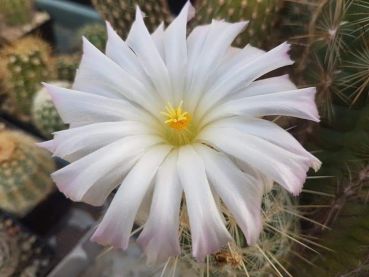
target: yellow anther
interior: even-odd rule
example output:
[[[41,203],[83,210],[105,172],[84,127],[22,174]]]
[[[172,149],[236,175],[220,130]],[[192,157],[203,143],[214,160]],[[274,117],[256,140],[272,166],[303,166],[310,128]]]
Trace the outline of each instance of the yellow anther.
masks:
[[[168,118],[164,121],[169,127],[170,127],[176,130],[182,130],[187,128],[191,120],[190,116],[189,116],[188,112],[184,112],[182,109],[183,101],[180,101],[179,105],[175,109],[169,101],[165,107],[165,111],[163,111],[160,113]]]

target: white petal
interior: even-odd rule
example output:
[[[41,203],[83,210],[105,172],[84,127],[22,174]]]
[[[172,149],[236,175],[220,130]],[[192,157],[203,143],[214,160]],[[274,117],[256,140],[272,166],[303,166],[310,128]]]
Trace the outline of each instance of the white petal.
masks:
[[[72,88],[81,91],[103,96],[120,99],[123,98],[134,102],[151,112],[155,112],[155,106],[153,106],[156,102],[154,97],[149,92],[146,86],[117,64],[108,58],[86,39],[84,37],[83,42],[83,49],[84,53],[82,58],[81,63],[76,75],[75,81]]]
[[[162,59],[164,59],[164,23],[162,22],[152,34],[151,36],[154,43]]]
[[[68,161],[73,161],[94,151],[105,145],[107,145],[121,138],[128,136],[148,134],[155,134],[155,131],[150,129],[145,125],[136,121],[125,121],[121,122],[108,122],[98,123],[66,130],[54,133],[54,155],[63,158]]]
[[[313,168],[316,172],[320,168],[321,162],[315,157],[303,148],[299,142],[289,133],[285,130],[274,123],[270,121],[261,119],[253,118],[252,119],[246,118],[229,118],[215,122],[212,126],[219,129],[231,127],[243,133],[253,135],[268,141],[281,147],[288,151],[298,155],[306,158],[310,161],[309,166]]]
[[[205,142],[244,162],[280,184],[293,194],[298,195],[301,191],[304,182],[306,178],[306,173],[309,168],[310,160],[297,155],[271,143],[255,136],[242,133],[236,129],[228,128],[217,129],[210,126],[201,132],[198,140]]]
[[[121,181],[129,168],[128,164],[138,156],[142,154],[146,148],[161,142],[158,138],[150,136],[131,136],[116,141],[88,155],[83,158],[68,165],[52,174],[53,179],[61,192],[74,201],[86,201],[85,197],[88,190],[98,190],[101,194],[96,194],[96,198],[90,197],[88,203],[94,205],[101,205],[113,189],[118,185],[117,181]],[[101,179],[107,176],[108,174],[110,178],[105,178],[106,183],[101,182]],[[118,176],[122,179],[117,180]]]
[[[204,161],[208,178],[218,194],[235,218],[237,223],[244,233],[249,245],[254,245],[257,241],[262,228],[261,207],[262,196],[264,188],[264,184],[259,182],[253,177],[242,172],[225,154],[216,151],[206,146],[199,144],[196,149]]]
[[[110,24],[111,23],[106,22],[108,37],[106,48],[106,55],[116,63],[127,72],[131,74],[138,80],[145,85],[146,89],[151,89],[152,86],[149,80],[136,55],[120,37],[113,29]]]
[[[112,245],[113,247],[125,249],[128,247],[129,240],[135,217],[141,203],[160,165],[170,151],[172,147],[164,145],[154,147],[145,153],[126,177],[117,192],[108,210],[91,239],[94,241],[104,245]]]
[[[114,99],[82,92],[59,87],[47,84],[44,84],[50,94],[58,112],[65,124],[66,123],[77,123],[77,122],[86,124],[90,123],[108,121],[120,121],[125,119],[140,120],[148,118],[149,117],[144,115],[144,111],[136,108],[128,102],[122,99]]]
[[[190,108],[189,112],[192,112],[196,106],[198,101],[206,89],[207,81],[211,73],[216,68],[220,65],[221,61],[220,57],[223,57],[226,53],[235,37],[246,27],[247,22],[229,23],[221,21],[213,21],[210,25],[202,26],[195,28],[188,38],[187,49],[188,47],[188,59],[187,82],[187,86],[186,90],[187,94],[186,99]]]
[[[212,87],[207,90],[199,105],[200,116],[206,114],[211,107],[212,107],[222,99],[227,96],[237,92],[240,87],[246,86],[256,79],[276,69],[293,63],[288,54],[290,48],[288,43],[284,43],[255,59],[251,59],[251,61],[245,64],[240,64],[236,67],[224,73],[222,77],[217,80],[213,83]]]
[[[189,1],[188,1],[183,8],[181,12],[168,27],[165,32],[164,39],[164,50],[166,66],[167,66],[171,80],[174,99],[174,103],[177,103],[183,99],[183,96],[182,96],[185,84],[186,69],[187,63],[187,53],[186,30],[187,21],[191,19],[194,14],[194,9]]]
[[[283,76],[274,77],[258,80],[253,82],[249,85],[243,88],[241,88],[239,92],[232,96],[232,98],[239,98],[255,96],[270,94],[278,92],[286,91],[297,90],[297,88],[294,83],[290,80],[288,75],[281,75]]]
[[[179,215],[183,189],[179,183],[177,172],[177,151],[172,151],[160,167],[157,174],[155,182],[155,186],[150,213],[149,217],[144,226],[144,228],[137,241],[143,248],[147,256],[149,263],[164,262],[171,256],[176,256],[180,254],[179,235]]]
[[[241,67],[262,56],[266,53],[265,51],[252,46],[249,44],[242,49],[231,47],[228,51],[227,55],[224,58],[221,65],[216,69],[212,77],[212,81],[215,81],[224,76],[227,72],[235,70]]]
[[[126,41],[129,46],[136,54],[147,75],[151,78],[157,93],[161,96],[165,104],[168,101],[172,101],[171,97],[171,87],[169,75],[168,70],[150,34],[145,25],[142,17],[142,13],[137,5],[136,12],[136,17],[135,21],[132,26],[128,37]]]
[[[191,230],[192,246],[193,256],[199,261],[203,261],[205,256],[218,250],[226,245],[232,239],[224,225],[223,219],[218,210],[207,179],[203,162],[191,145],[183,146],[179,149],[178,164],[178,170],[179,178],[185,193],[186,202],[189,218]]]
[[[296,90],[279,92],[257,96],[245,97],[229,101],[217,107],[205,116],[203,123],[204,125],[219,118],[237,115],[252,117],[260,117],[270,115],[278,115],[295,117],[319,122],[319,115],[315,101],[316,88],[305,88]]]
[[[50,141],[39,142],[41,143],[36,143],[36,145],[49,151],[49,152],[53,152],[55,149],[55,145],[53,140],[48,140]]]
[[[265,194],[271,191],[273,187],[274,183],[274,180],[261,173],[261,172],[252,167],[248,164],[245,163],[240,160],[233,157],[232,160],[242,171],[256,179],[259,183],[263,184],[264,190],[264,194]]]

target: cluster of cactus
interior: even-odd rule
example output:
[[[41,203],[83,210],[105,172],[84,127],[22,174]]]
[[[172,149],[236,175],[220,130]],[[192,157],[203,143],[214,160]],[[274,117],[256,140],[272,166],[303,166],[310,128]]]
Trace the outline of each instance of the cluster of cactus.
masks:
[[[166,0],[96,0],[92,0],[95,7],[106,20],[110,22],[119,35],[125,38],[126,37],[135,18],[135,8],[138,4],[142,10],[145,14],[145,21],[150,31],[154,31],[161,22],[169,23],[172,17],[167,5]]]
[[[66,125],[64,124],[57,111],[53,103],[51,98],[46,89],[47,88],[43,88],[37,92],[34,98],[32,109],[32,121],[35,126],[46,139],[51,139],[54,132],[66,129]],[[54,85],[67,88],[71,87],[70,83],[64,82],[53,82]]]
[[[81,37],[85,37],[97,48],[101,51],[104,52],[107,39],[106,31],[106,27],[102,24],[98,23],[93,23],[95,24],[90,24],[86,25],[80,29],[77,33],[77,37],[79,42],[81,41]]]
[[[51,179],[50,175],[55,169],[54,163],[50,155],[35,145],[35,140],[25,134],[13,131],[2,129],[0,133],[0,208],[20,217],[26,214],[44,199],[48,194],[54,190],[54,185]]]
[[[309,192],[304,194],[301,201],[312,207],[310,215],[323,224],[331,227],[333,231],[326,231],[322,233],[314,228],[310,231],[322,236],[323,246],[336,251],[334,255],[328,251],[322,256],[309,257],[309,260],[320,265],[315,276],[336,276],[355,269],[369,253],[363,246],[367,245],[368,217],[361,212],[369,210],[365,198],[362,194],[366,195],[369,191],[364,189],[367,185],[369,153],[369,105],[367,92],[369,88],[369,33],[368,28],[369,2],[360,0],[313,0],[309,1],[290,1],[283,20],[288,35],[294,34],[292,41],[295,45],[292,53],[297,62],[291,75],[300,86],[316,86],[318,91],[316,100],[320,111],[321,121],[319,125],[308,129],[307,144],[324,163],[318,174],[327,178],[312,178],[305,186]],[[311,275],[313,268],[309,267],[306,277]]]
[[[41,82],[48,78],[51,58],[50,56],[51,52],[50,46],[42,40],[36,37],[27,37],[19,40],[1,50],[0,55],[3,79],[3,84],[5,89],[12,104],[15,108],[17,114],[27,119],[30,115],[33,96],[41,88]]]
[[[34,5],[34,0],[0,0],[0,21],[1,21],[10,26],[14,26],[26,24],[32,20]]]
[[[208,24],[214,19],[224,19],[228,21],[233,22],[244,20],[249,20],[249,24],[246,31],[241,34],[236,38],[235,43],[236,46],[243,47],[248,43],[259,47],[263,46],[272,40],[272,30],[278,20],[278,13],[282,6],[283,1],[279,0],[198,0],[195,2],[196,14],[194,20],[192,21],[192,25],[197,26],[201,24]]]
[[[295,201],[289,196],[287,192],[275,186],[273,190],[265,194],[263,200],[263,217],[264,227],[257,244],[253,246],[247,246],[246,240],[229,211],[223,206],[222,211],[225,216],[227,227],[235,240],[227,246],[216,253],[206,256],[206,263],[199,263],[194,260],[191,255],[191,238],[189,229],[188,218],[186,215],[185,208],[182,211],[180,224],[181,236],[180,240],[182,252],[181,256],[168,261],[167,268],[163,271],[174,272],[176,266],[180,272],[184,269],[192,272],[192,276],[204,276],[198,273],[207,273],[207,276],[268,276],[289,274],[286,268],[294,243],[299,237],[298,214]]]

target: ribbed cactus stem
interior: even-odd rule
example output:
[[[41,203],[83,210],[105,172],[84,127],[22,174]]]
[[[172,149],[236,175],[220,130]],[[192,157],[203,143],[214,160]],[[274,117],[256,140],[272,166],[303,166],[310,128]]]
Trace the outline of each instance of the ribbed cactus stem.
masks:
[[[2,71],[4,73],[3,84],[10,99],[16,110],[17,115],[27,118],[30,114],[33,96],[41,86],[41,82],[47,79],[51,65],[50,53],[51,51],[49,45],[40,39],[35,37],[27,37],[17,41],[1,50],[0,54]]]
[[[24,134],[15,131],[1,130],[0,135],[0,208],[5,210],[18,216],[23,216],[27,213],[46,197],[50,192],[54,190],[54,185],[49,175],[56,169],[54,163],[49,154],[37,147],[34,140],[30,137]]]
[[[58,113],[54,105],[50,96],[45,88],[43,88],[37,92],[34,98],[32,108],[32,122],[44,137],[48,139],[52,138],[54,132],[62,130],[67,127],[63,122]],[[51,82],[50,84],[58,85],[59,87],[70,88],[72,84],[65,82]]]
[[[93,3],[98,12],[101,14],[104,19],[110,22],[119,35],[125,38],[127,35],[135,18],[135,9],[137,4],[140,8],[145,15],[145,19],[146,25],[150,31],[154,31],[160,24],[161,22],[168,23],[170,22],[172,17],[167,5],[166,0],[96,0],[92,0]]]
[[[277,0],[198,0],[195,5],[196,13],[194,20],[192,22],[193,26],[209,23],[214,19],[223,19],[227,21],[234,22],[245,20],[249,20],[249,24],[247,28],[243,33],[239,35],[235,42],[235,46],[244,46],[248,43],[259,47],[266,43],[271,37],[272,29],[277,22],[278,16],[278,12],[282,5],[283,1]]]

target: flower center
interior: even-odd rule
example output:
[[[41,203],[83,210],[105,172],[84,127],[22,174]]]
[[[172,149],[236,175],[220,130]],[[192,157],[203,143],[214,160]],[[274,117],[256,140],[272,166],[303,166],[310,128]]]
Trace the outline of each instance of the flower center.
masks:
[[[175,108],[174,108],[172,104],[168,102],[166,106],[165,105],[165,110],[160,113],[166,117],[166,120],[163,122],[166,124],[171,128],[177,131],[181,131],[187,128],[191,121],[191,118],[188,112],[182,110],[183,101],[180,101],[179,105]]]

